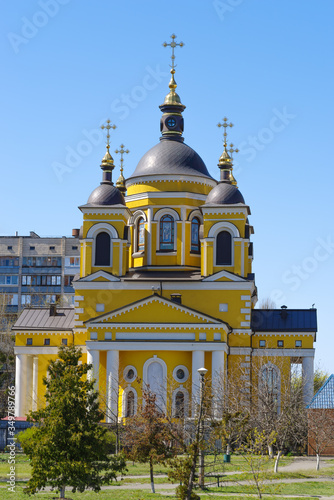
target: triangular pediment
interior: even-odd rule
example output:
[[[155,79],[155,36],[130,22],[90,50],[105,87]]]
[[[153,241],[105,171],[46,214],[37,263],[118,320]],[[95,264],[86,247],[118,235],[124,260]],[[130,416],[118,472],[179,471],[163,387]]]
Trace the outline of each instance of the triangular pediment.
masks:
[[[204,314],[200,312],[154,294],[154,295],[129,304],[123,307],[86,321],[87,326],[94,324],[94,325],[106,323],[137,323],[186,324],[223,324],[224,322],[220,320]]]
[[[204,282],[220,281],[237,282],[243,282],[247,281],[247,280],[235,274],[229,272],[225,270],[223,270],[207,277],[202,280]]]
[[[120,281],[120,279],[112,274],[101,270],[79,279],[77,282],[106,282],[111,282]]]

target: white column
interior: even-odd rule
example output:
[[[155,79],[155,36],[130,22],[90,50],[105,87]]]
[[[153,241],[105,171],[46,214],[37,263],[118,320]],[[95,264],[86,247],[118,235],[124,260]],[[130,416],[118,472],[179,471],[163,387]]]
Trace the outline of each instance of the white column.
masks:
[[[196,407],[199,402],[200,382],[200,376],[197,370],[200,368],[204,367],[204,351],[192,351],[192,416],[195,417]]]
[[[27,359],[27,355],[21,354],[17,354],[16,357],[15,382],[15,416],[18,417],[18,416],[23,417],[25,413],[24,414],[24,409],[26,389],[26,377]]]
[[[185,265],[185,249],[186,237],[185,233],[186,225],[186,209],[187,208],[183,207],[181,209],[181,214],[182,232],[181,251],[181,265]]]
[[[309,404],[313,396],[314,392],[314,356],[308,357],[302,357],[302,369],[303,391],[303,396],[305,405]]]
[[[34,355],[33,360],[33,364],[32,371],[33,369],[32,378],[32,410],[35,411],[37,410],[37,406],[38,386],[38,357]]]
[[[223,350],[218,351],[212,351],[212,388],[213,404],[214,412],[215,416],[218,416],[219,410],[222,406],[224,394],[224,386],[225,382],[224,371],[224,364],[225,354]]]
[[[147,241],[146,239],[147,250],[146,255],[147,253],[147,265],[151,265],[152,261],[152,221],[153,209],[152,207],[148,207],[147,212]]]
[[[109,350],[107,352],[106,375],[107,373],[107,422],[115,422],[118,418],[118,410],[119,388],[119,351],[115,350]]]
[[[24,414],[27,414],[32,408],[33,386],[33,356],[29,355],[27,356],[26,357],[26,367],[25,371],[26,381],[26,389],[24,399]]]
[[[121,276],[123,275],[122,271],[123,261],[123,241],[120,241],[119,244],[119,276]]]
[[[87,373],[87,376],[89,380],[95,379],[95,383],[94,385],[96,390],[98,390],[99,386],[99,351],[97,350],[87,350],[87,363],[93,365],[91,370]]]

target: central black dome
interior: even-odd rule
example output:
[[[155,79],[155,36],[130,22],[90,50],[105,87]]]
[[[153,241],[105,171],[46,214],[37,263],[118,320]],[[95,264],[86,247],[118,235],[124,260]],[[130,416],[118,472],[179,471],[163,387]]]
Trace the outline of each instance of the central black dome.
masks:
[[[132,178],[153,175],[162,175],[166,174],[183,175],[208,177],[212,179],[208,171],[206,166],[201,158],[192,148],[181,142],[174,140],[163,140],[152,148],[142,157],[130,179]]]

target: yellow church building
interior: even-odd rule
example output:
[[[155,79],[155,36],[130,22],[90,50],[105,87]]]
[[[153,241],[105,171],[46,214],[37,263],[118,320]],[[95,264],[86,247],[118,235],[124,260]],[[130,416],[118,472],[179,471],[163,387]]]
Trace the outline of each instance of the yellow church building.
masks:
[[[83,217],[83,224],[80,231],[81,251],[80,275],[74,281],[75,307],[26,308],[14,326],[16,338],[16,416],[22,417],[30,410],[43,406],[43,378],[47,373],[49,360],[57,358],[58,346],[74,344],[82,349],[82,361],[92,363],[92,372],[109,422],[133,415],[141,401],[142,389],[148,385],[157,395],[159,404],[172,410],[175,416],[191,416],[199,385],[198,368],[205,367],[213,388],[224,391],[224,380],[239,373],[246,392],[251,392],[252,368],[261,358],[268,360],[263,366],[263,376],[274,377],[276,390],[279,394],[281,377],[287,376],[291,363],[302,362],[305,403],[309,402],[313,395],[314,344],[316,332],[316,310],[264,310],[256,309],[257,289],[252,271],[253,253],[251,211],[239,189],[233,174],[232,151],[227,149],[227,128],[231,125],[225,117],[221,125],[224,131],[224,147],[218,162],[220,180],[214,179],[197,152],[183,142],[183,105],[176,91],[174,59],[168,93],[161,106],[160,141],[141,158],[132,175],[125,180],[122,173],[115,186],[112,181],[114,165],[109,143],[111,123],[107,122],[107,151],[101,162],[103,174],[102,182],[90,195],[86,204],[79,207]]]

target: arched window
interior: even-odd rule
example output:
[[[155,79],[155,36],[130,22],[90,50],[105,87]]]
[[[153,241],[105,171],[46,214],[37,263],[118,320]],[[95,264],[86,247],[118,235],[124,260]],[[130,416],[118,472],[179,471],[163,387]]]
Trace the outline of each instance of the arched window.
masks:
[[[280,410],[280,376],[279,369],[274,365],[269,363],[263,367],[261,371],[259,383],[259,401],[260,409],[268,414],[273,413],[278,413]]]
[[[130,390],[127,394],[126,397],[126,410],[125,415],[126,417],[130,417],[134,416],[135,410],[135,399],[134,392]]]
[[[101,232],[96,236],[95,245],[95,266],[110,266],[110,235],[106,232]]]
[[[183,392],[179,391],[176,395],[175,398],[175,418],[184,418],[185,412],[185,397]]]
[[[143,217],[140,217],[137,222],[137,246],[136,250],[137,252],[141,252],[145,250],[145,222]]]
[[[174,218],[170,215],[163,215],[160,220],[160,250],[166,251],[170,250],[174,250]]]
[[[199,234],[200,222],[198,218],[194,217],[191,222],[191,251],[194,252],[199,253],[200,249],[200,241]]]
[[[231,234],[227,231],[222,231],[218,233],[216,240],[216,265],[232,265],[232,239]]]

